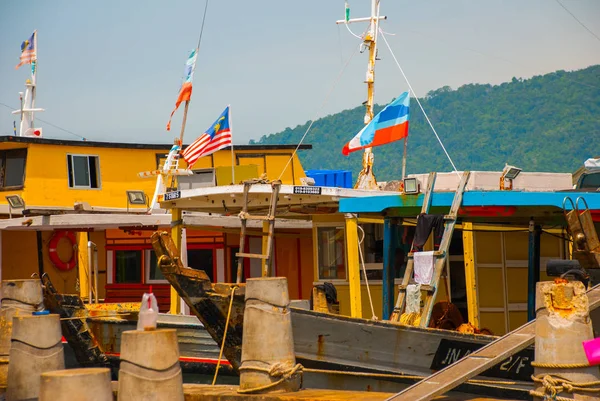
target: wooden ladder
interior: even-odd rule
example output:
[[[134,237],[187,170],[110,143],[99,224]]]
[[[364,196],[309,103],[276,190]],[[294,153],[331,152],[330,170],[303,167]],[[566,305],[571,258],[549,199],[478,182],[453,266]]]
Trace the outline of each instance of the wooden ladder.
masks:
[[[243,262],[244,258],[252,258],[265,260],[262,271],[262,277],[268,277],[270,274],[272,257],[275,217],[279,193],[281,185],[281,181],[277,180],[270,183],[273,191],[271,196],[271,200],[268,213],[266,216],[249,215],[248,211],[249,191],[252,185],[262,181],[259,180],[244,181],[243,200],[242,210],[239,215],[241,222],[240,240],[239,251],[236,255],[238,261],[236,283],[241,283],[243,275]],[[268,221],[269,225],[266,250],[266,254],[256,254],[243,252],[245,248],[247,221],[252,220]]]
[[[448,255],[448,251],[456,222],[458,211],[462,203],[463,195],[471,172],[465,171],[462,176],[459,183],[448,215],[444,215],[444,229],[440,245],[438,250],[434,252],[435,261],[433,274],[429,285],[421,285],[421,290],[426,292],[426,296],[419,323],[420,327],[428,327],[439,286],[439,282],[443,271],[446,267],[446,260]],[[413,277],[414,265],[414,254],[411,250],[408,255],[408,261],[402,283],[399,287],[399,292],[397,301],[393,312],[390,321],[395,322],[399,322],[401,317],[405,310],[406,304],[406,290]],[[428,183],[421,211],[421,214],[427,214],[429,211],[437,173],[433,172],[429,174]]]

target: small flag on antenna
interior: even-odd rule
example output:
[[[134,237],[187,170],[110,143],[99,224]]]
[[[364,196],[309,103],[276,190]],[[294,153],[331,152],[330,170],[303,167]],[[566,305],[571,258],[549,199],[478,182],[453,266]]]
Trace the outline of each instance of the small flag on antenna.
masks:
[[[171,120],[175,112],[183,101],[188,101],[191,99],[192,89],[192,83],[196,60],[197,58],[197,51],[195,48],[191,53],[186,62],[185,72],[184,70],[185,77],[184,81],[180,89],[179,93],[174,110],[172,112],[166,127],[167,131],[170,131]]]
[[[21,50],[20,63],[14,68],[17,69],[25,64],[30,64],[37,59],[37,55],[36,57],[35,39],[37,31],[34,31],[30,38],[21,43]]]

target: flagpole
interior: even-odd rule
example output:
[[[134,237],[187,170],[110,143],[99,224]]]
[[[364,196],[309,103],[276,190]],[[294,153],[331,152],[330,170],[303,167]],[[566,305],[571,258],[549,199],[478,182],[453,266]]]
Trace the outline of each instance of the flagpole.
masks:
[[[407,147],[408,135],[404,137],[404,147],[403,151],[402,170],[402,178],[403,180],[406,176],[406,169],[407,151]]]
[[[232,185],[236,185],[235,177],[235,173],[234,166],[235,168],[234,148],[233,141],[232,139],[231,146],[231,153],[232,173]],[[230,134],[231,136],[233,131],[232,128],[231,107],[232,106],[228,105],[229,123]]]

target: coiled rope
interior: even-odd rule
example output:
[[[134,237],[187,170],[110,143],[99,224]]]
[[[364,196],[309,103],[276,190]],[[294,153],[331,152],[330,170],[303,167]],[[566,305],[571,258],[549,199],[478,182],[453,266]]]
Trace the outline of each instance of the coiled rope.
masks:
[[[555,375],[546,374],[546,375],[531,376],[531,378],[534,382],[542,385],[544,389],[544,392],[534,390],[530,391],[530,395],[541,398],[545,400],[568,401],[572,401],[573,397],[564,397],[557,395],[563,392],[571,394],[575,392],[594,394],[600,394],[600,381],[578,382],[571,381]]]
[[[240,367],[240,370],[250,370],[268,373],[270,377],[280,378],[277,381],[258,387],[246,389],[238,389],[237,392],[241,394],[250,394],[260,392],[275,387],[285,381],[290,379],[294,376],[302,373],[304,368],[301,364],[297,364],[293,367],[289,367],[283,364],[277,363],[268,368],[254,367]]]

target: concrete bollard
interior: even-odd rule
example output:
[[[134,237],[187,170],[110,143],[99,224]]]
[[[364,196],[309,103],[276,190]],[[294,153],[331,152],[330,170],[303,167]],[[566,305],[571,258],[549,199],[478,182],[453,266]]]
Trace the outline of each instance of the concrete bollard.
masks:
[[[242,352],[240,371],[240,384],[239,393],[284,392],[298,391],[302,383],[302,366],[296,363],[294,351],[291,318],[289,307],[289,300],[287,278],[265,278],[247,279],[245,301]]]
[[[7,401],[35,400],[39,397],[40,383],[40,376],[43,372],[64,369],[64,353],[61,338],[61,329],[59,315],[54,314],[34,316],[14,316],[8,374],[8,381],[6,397]]]
[[[586,384],[600,380],[600,370],[598,366],[589,366],[583,347],[582,342],[593,338],[592,324],[589,315],[588,299],[584,285],[580,281],[569,282],[563,279],[558,279],[553,282],[537,282],[536,305],[536,330],[534,371],[535,390],[530,393],[537,400],[555,396],[578,400],[597,400],[600,395],[600,388],[595,387],[597,392],[590,392],[591,387]]]
[[[135,401],[156,401],[167,400],[180,401],[184,400],[182,376],[179,360],[179,351],[176,330],[172,329],[162,329],[149,331],[139,331],[135,330],[122,332],[121,341],[121,359],[118,383],[118,400]]]
[[[59,370],[46,372],[41,374],[41,384],[39,397],[39,401],[114,401],[111,380],[110,369],[106,368],[78,368],[80,369]]]
[[[39,279],[28,279],[26,280],[6,280],[2,281],[0,289],[1,296],[0,317],[0,388],[6,387],[7,383],[9,356],[11,341],[13,316],[30,315],[32,312],[42,309],[43,305],[43,297],[41,284]]]

